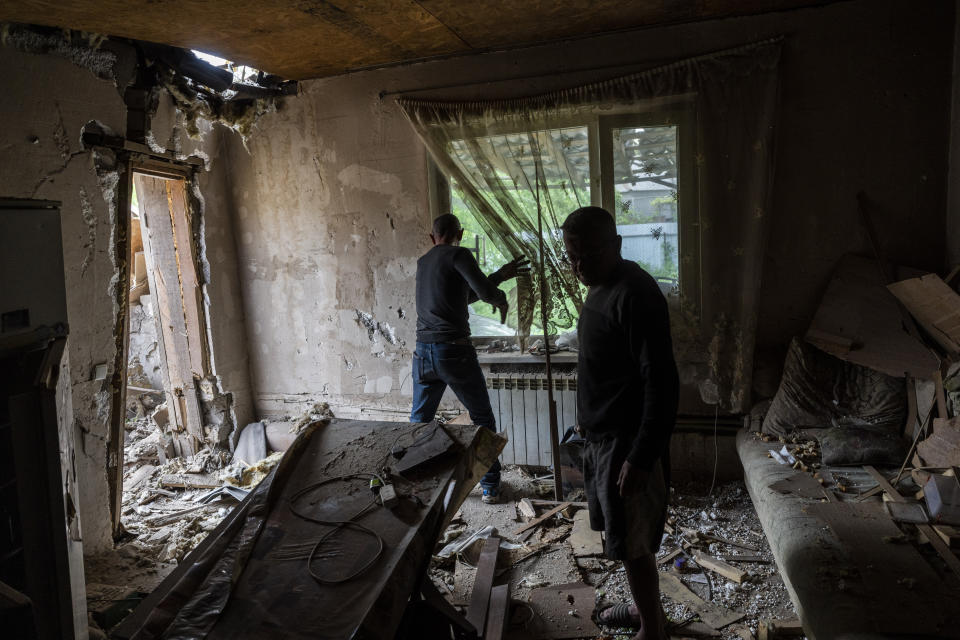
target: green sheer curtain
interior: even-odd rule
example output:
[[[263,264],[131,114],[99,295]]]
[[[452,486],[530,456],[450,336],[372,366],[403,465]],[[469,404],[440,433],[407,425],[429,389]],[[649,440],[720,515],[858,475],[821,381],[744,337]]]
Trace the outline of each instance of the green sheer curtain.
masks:
[[[681,185],[681,218],[696,217],[698,238],[685,238],[686,246],[695,248],[700,267],[697,284],[698,300],[682,300],[672,319],[677,356],[684,385],[700,393],[681,398],[681,410],[697,410],[696,404],[718,404],[732,411],[741,411],[749,404],[757,304],[767,234],[781,38],[678,61],[646,71],[527,98],[468,102],[398,99],[398,104],[442,171],[461,188],[465,202],[490,238],[512,256],[526,255],[535,264],[540,263],[538,223],[543,225],[545,282],[535,274],[527,302],[521,302],[521,326],[528,326],[541,287],[547,287],[549,312],[558,319],[577,313],[582,303],[581,288],[564,262],[559,226],[573,207],[591,203],[589,161],[583,155],[582,127],[602,116],[681,108],[691,110],[696,131],[695,202],[685,201]]]

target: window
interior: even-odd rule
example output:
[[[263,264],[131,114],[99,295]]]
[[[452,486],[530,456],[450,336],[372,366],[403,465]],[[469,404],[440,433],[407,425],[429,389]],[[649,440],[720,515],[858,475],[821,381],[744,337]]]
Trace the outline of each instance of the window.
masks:
[[[512,132],[473,139],[470,143],[481,147],[490,165],[478,168],[465,140],[452,140],[448,154],[468,172],[482,170],[495,173],[502,188],[517,191],[513,200],[535,212],[537,204],[529,185],[535,183],[534,152],[540,155],[543,183],[549,191],[549,212],[558,226],[573,209],[590,204],[601,206],[614,213],[625,259],[635,261],[654,277],[672,305],[683,303],[698,309],[699,227],[697,219],[694,129],[690,110],[680,110],[593,117],[590,121],[565,123],[561,126],[535,131]],[[494,242],[483,221],[474,214],[459,184],[439,181],[440,188],[447,190],[438,202],[449,202],[450,210],[462,221],[465,231],[462,245],[473,251],[483,271],[490,274],[511,258]],[[516,287],[525,283],[510,282],[502,285],[512,303],[506,326],[500,324],[498,314],[482,301],[470,306],[471,332],[476,336],[513,336],[517,331]],[[550,316],[551,329],[562,333],[575,328],[576,311],[569,307]],[[531,334],[542,334],[539,309],[535,310]],[[487,191],[490,200],[498,202],[495,192]]]

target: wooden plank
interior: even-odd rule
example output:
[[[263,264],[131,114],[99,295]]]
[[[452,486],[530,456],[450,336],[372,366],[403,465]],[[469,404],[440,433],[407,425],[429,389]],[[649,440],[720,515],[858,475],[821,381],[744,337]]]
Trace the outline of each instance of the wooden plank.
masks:
[[[584,509],[588,508],[587,502],[573,502],[549,500],[534,499],[530,499],[531,504],[538,507],[546,506],[567,505]]]
[[[205,318],[202,312],[202,296],[197,276],[196,261],[193,243],[192,214],[186,202],[186,185],[184,180],[168,180],[163,182],[167,194],[176,251],[181,296],[187,334],[191,372],[198,377],[203,377],[209,368],[207,348]]]
[[[683,604],[699,615],[702,621],[711,627],[718,630],[743,618],[744,614],[724,608],[711,602],[705,601],[685,586],[679,578],[670,573],[660,572],[659,577],[660,588],[662,593],[679,604]]]
[[[470,602],[467,610],[466,619],[477,629],[478,637],[484,637],[485,626],[495,572],[500,543],[500,539],[496,537],[490,537],[485,540],[480,554]]]
[[[529,529],[538,525],[559,512],[571,505],[571,502],[564,502],[547,511],[537,518],[525,524],[512,532],[513,535],[518,535]]]
[[[933,372],[932,376],[935,386],[935,399],[939,417],[943,419],[949,418],[946,406],[945,390],[944,390],[941,372],[938,369]]]
[[[697,564],[706,569],[708,569],[738,584],[742,584],[747,575],[747,572],[730,565],[723,561],[701,552],[695,552],[693,557]]]
[[[484,640],[501,640],[503,636],[509,614],[509,597],[510,583],[493,587],[491,591],[489,609],[484,636]]]
[[[925,536],[932,546],[955,574],[960,578],[960,560],[935,531],[931,525],[927,524],[916,524],[917,529]],[[878,483],[892,500],[899,502],[904,502],[908,500],[897,492],[895,488],[872,466],[863,467],[876,479]]]
[[[728,562],[756,563],[761,564],[769,564],[770,560],[758,555],[726,555],[722,558]]]
[[[960,548],[960,528],[947,525],[933,525],[934,532],[943,540],[946,545],[952,549]]]
[[[760,550],[758,548],[744,543],[742,543],[712,534],[700,534],[704,538],[727,544],[736,547],[756,552]]]
[[[663,564],[671,561],[678,556],[685,550],[692,546],[685,542],[682,547],[683,548],[678,547],[666,555],[661,558],[657,559],[657,564]]]
[[[181,275],[171,207],[171,197],[166,180],[144,176],[136,176],[138,198],[143,208],[144,247],[149,247],[148,267],[152,267],[154,277],[150,284],[155,297],[169,379],[168,405],[173,407],[177,425],[202,441],[204,436],[194,377],[203,375],[203,369],[194,372],[181,280]],[[183,256],[185,262],[189,256]]]

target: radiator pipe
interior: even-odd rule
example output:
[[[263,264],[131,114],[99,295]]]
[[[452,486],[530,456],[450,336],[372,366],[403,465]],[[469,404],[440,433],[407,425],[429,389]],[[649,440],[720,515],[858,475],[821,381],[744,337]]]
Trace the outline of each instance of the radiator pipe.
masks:
[[[547,285],[545,263],[545,246],[543,232],[543,223],[541,203],[539,194],[540,188],[540,175],[541,163],[536,164],[536,192],[539,246],[540,297],[541,301],[541,320],[544,338],[545,362],[545,371],[547,384],[551,450],[554,474],[555,500],[563,501],[563,494],[560,448],[557,416],[553,384],[547,308]]]

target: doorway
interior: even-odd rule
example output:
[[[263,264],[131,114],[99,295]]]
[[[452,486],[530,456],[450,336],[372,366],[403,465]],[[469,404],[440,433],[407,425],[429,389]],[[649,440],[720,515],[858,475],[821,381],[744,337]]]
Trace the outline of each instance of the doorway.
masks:
[[[163,485],[163,474],[175,460],[192,465],[206,444],[203,404],[199,395],[211,373],[208,333],[202,288],[198,276],[198,255],[193,210],[190,205],[187,176],[161,175],[134,170],[131,191],[127,361],[122,514],[126,516],[124,524],[127,531],[140,529],[134,521],[147,511],[142,507],[152,502],[155,506],[174,494]]]

